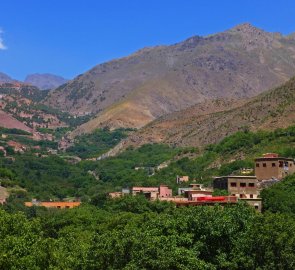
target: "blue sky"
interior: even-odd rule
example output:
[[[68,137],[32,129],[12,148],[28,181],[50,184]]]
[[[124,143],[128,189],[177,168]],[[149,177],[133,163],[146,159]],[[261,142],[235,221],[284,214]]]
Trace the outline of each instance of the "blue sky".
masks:
[[[244,22],[248,22],[267,31],[280,32],[287,34],[295,32],[295,1],[291,0],[201,0],[124,0],[111,0],[105,1],[97,0],[0,0],[1,13],[0,20],[0,71],[4,72],[17,79],[22,80],[28,73],[52,73],[71,78],[102,62],[127,55],[143,47],[175,43],[194,35],[206,35],[225,30]]]

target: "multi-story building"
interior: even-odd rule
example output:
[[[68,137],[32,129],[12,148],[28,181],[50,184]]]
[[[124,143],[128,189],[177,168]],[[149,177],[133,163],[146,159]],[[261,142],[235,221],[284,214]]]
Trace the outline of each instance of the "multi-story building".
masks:
[[[255,174],[258,180],[259,181],[272,179],[276,179],[280,180],[289,175],[294,173],[295,171],[295,166],[294,159],[291,158],[279,157],[279,155],[274,153],[268,153],[266,154],[265,154],[261,157],[255,159]]]
[[[224,176],[220,177],[216,177],[213,182],[213,186],[214,190],[217,189],[225,190],[232,196],[236,196],[236,197],[246,201],[251,205],[253,205],[257,210],[261,210],[261,200],[259,197],[259,191],[257,185],[258,182],[256,177],[254,176]]]

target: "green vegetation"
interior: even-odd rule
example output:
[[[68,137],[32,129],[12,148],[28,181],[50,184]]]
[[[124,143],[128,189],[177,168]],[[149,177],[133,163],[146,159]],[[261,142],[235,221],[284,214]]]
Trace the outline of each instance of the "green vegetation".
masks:
[[[268,211],[275,212],[285,213],[290,214],[294,214],[295,216],[295,175],[291,175],[287,177],[282,181],[276,184],[275,184],[269,188],[264,189],[261,194],[262,200],[263,198],[264,209]]]
[[[82,197],[87,194],[89,189],[95,189],[96,180],[90,174],[73,164],[68,163],[58,156],[50,156],[42,158],[39,158],[33,155],[19,155],[14,162],[8,159],[2,158],[0,160],[0,167],[8,169],[14,174],[14,183],[24,188],[28,191],[30,198],[36,198],[44,200],[55,199],[61,199],[67,197]]]
[[[106,192],[119,191],[123,187],[136,185],[151,186],[162,184],[167,184],[172,187],[175,193],[179,186],[176,182],[176,175],[188,175],[191,180],[195,179],[199,182],[210,185],[212,180],[212,176],[228,175],[232,173],[238,173],[241,168],[253,168],[253,158],[267,152],[275,152],[286,156],[295,157],[292,146],[295,142],[295,136],[294,127],[288,129],[271,132],[239,132],[226,138],[218,144],[209,146],[201,153],[194,149],[186,149],[172,148],[162,144],[145,145],[137,149],[129,148],[118,156],[104,159],[99,161],[83,161],[72,165],[70,159],[56,156],[51,156],[40,158],[30,154],[22,155],[15,155],[16,161],[12,162],[4,158],[0,158],[0,167],[11,169],[15,175],[19,186],[28,190],[28,194],[32,197],[37,197],[41,199],[73,197],[81,197],[94,200],[103,196]],[[119,130],[111,132],[104,130],[97,130],[94,134],[79,138],[81,147],[88,142],[90,146],[87,152],[81,152],[87,156],[97,154],[119,140],[125,131]],[[166,161],[170,162],[166,168],[158,170],[157,166]],[[44,145],[40,151],[48,146],[55,149],[56,145]],[[187,158],[188,153],[193,154],[196,158]],[[72,154],[78,154],[78,145],[75,152],[68,152]],[[239,143],[239,149],[235,145]]]
[[[253,167],[252,158],[265,152],[277,152],[282,155],[295,157],[295,127],[290,128],[271,132],[239,132],[226,138],[218,144],[208,146],[202,153],[193,148],[181,149],[159,144],[145,145],[137,149],[130,148],[116,157],[109,158],[98,161],[83,161],[73,164],[59,156],[36,157],[32,154],[14,155],[15,161],[0,156],[0,177],[1,185],[10,189],[11,195],[7,204],[0,208],[0,269],[113,269],[148,269],[152,270],[181,269],[229,269],[233,270],[252,269],[268,270],[282,269],[293,270],[295,265],[295,175],[288,176],[285,180],[266,189],[262,193],[264,213],[258,213],[252,208],[243,203],[224,207],[212,206],[175,208],[173,204],[166,202],[149,202],[142,196],[128,196],[112,200],[106,199],[105,192],[120,190],[123,186],[168,184],[176,190],[175,175],[186,175],[208,184],[212,175],[230,174],[244,167]],[[84,146],[88,157],[103,151],[122,138],[125,131],[110,132],[106,130],[97,130],[95,134],[82,136],[76,145]],[[57,199],[64,199],[68,197],[80,197],[84,203],[79,208],[62,210],[39,207],[25,208],[23,202],[35,197],[42,200]],[[157,166],[170,160],[169,166],[158,171]],[[223,191],[216,190],[215,195],[225,195]],[[99,146],[93,148],[97,141]]]
[[[81,135],[75,139],[75,144],[67,149],[67,153],[71,154],[76,155],[82,158],[97,157],[110,149],[120,142],[123,138],[127,137],[127,132],[130,130],[123,129],[119,129],[112,131],[108,131],[110,130],[106,129],[96,129],[93,133],[89,134]]]
[[[159,270],[174,269],[238,269],[294,269],[295,258],[294,254],[295,246],[295,223],[294,217],[281,214],[259,214],[243,204],[223,208],[218,206],[210,207],[192,207],[175,209],[170,203],[151,203],[140,197],[132,198],[128,197],[106,203],[102,208],[88,205],[68,210],[48,210],[36,207],[25,209],[25,213],[17,212],[11,208],[0,212],[0,269],[7,269],[142,269]]]
[[[26,131],[14,128],[10,128],[10,129],[8,128],[0,127],[0,133],[5,134],[23,135],[31,135],[31,133],[27,132]]]

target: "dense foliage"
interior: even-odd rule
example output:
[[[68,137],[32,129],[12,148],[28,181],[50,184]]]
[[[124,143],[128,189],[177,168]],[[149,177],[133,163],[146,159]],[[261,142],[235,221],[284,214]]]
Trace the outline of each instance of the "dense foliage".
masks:
[[[264,209],[273,212],[279,212],[283,213],[294,214],[295,216],[295,175],[291,175],[287,177],[282,181],[262,191],[261,196],[263,199]]]
[[[271,132],[239,132],[225,139],[218,144],[209,146],[204,152],[194,149],[178,149],[159,144],[145,145],[138,149],[129,148],[118,156],[97,161],[83,161],[73,164],[61,156],[53,155],[38,157],[32,153],[13,156],[15,160],[0,157],[0,175],[1,185],[7,188],[11,194],[7,204],[0,209],[0,269],[128,269],[170,269],[233,269],[257,269],[264,270],[287,269],[295,269],[295,176],[289,176],[285,180],[261,192],[265,211],[261,214],[243,203],[224,207],[190,207],[176,208],[173,204],[166,202],[150,202],[141,196],[134,197],[128,196],[113,200],[107,200],[104,193],[115,190],[120,190],[123,186],[168,184],[176,190],[175,175],[187,175],[205,183],[213,175],[229,174],[242,168],[253,166],[252,158],[263,153],[272,151],[288,156],[295,157],[292,146],[295,141],[295,128]],[[79,208],[62,210],[37,207],[26,208],[22,201],[37,198],[44,200],[62,199],[68,197],[81,197],[84,202]],[[94,136],[81,139],[81,145],[91,139],[91,145],[100,140],[99,147],[106,147],[110,141],[115,141],[108,131],[98,131]],[[156,167],[168,161],[167,167],[162,169]],[[216,191],[216,195],[221,195],[220,191]]]
[[[124,138],[127,136],[128,130],[122,129],[117,129],[113,131],[109,131],[108,129],[96,129],[93,133],[89,134],[81,135],[75,139],[75,144],[67,149],[67,153],[71,154],[76,155],[82,158],[96,157],[100,155],[116,145]]]
[[[295,223],[294,217],[281,214],[258,214],[252,209],[242,204],[223,208],[218,206],[212,207],[193,207],[176,209],[169,204],[143,202],[144,198],[139,197],[131,199],[127,197],[118,201],[108,202],[102,209],[85,205],[75,209],[58,211],[33,208],[27,209],[27,218],[24,213],[11,213],[0,211],[0,269],[7,269],[141,269],[157,270],[162,269],[247,269],[294,269],[295,259]]]

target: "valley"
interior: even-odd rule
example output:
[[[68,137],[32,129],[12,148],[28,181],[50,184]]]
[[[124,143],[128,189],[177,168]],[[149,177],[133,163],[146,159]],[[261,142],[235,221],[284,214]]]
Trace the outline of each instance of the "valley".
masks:
[[[21,82],[0,71],[0,269],[57,269],[102,269],[130,269],[171,270],[195,269],[214,270],[220,269],[243,270],[294,269],[295,261],[295,73],[295,35],[275,32],[267,32],[248,23],[244,23],[218,33],[201,36],[196,35],[174,44],[145,47],[123,57],[100,63],[70,80],[50,73],[35,73],[27,75]],[[86,39],[90,49],[99,45],[86,38],[87,27],[83,30],[67,48],[55,47],[55,53],[61,52],[63,61],[69,70],[74,53],[70,48],[83,45]],[[0,53],[7,50],[2,38],[3,32],[0,27]],[[56,66],[57,56],[49,60],[52,70],[62,70]],[[79,57],[87,58],[88,52],[79,49]],[[72,35],[70,30],[57,37]],[[119,34],[115,41],[121,45]],[[95,24],[95,19],[89,16],[90,21]],[[82,26],[84,20],[77,20]]]

